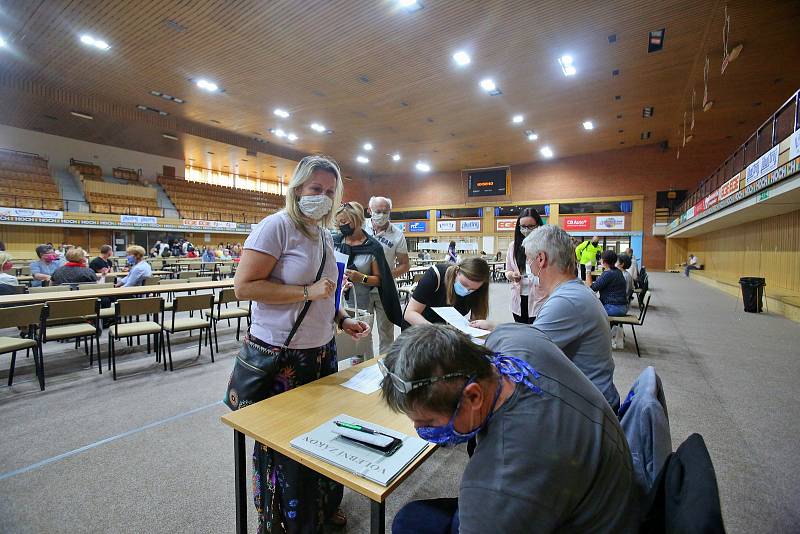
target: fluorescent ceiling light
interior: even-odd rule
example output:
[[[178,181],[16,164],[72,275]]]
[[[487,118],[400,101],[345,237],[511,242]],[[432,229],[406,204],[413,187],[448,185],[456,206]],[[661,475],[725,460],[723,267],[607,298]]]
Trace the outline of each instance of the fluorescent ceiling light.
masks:
[[[173,135],[164,133],[163,135],[162,133],[162,137],[170,140],[177,141],[178,139],[179,138]]]
[[[572,76],[576,74],[576,69],[573,63],[575,61],[571,55],[562,55],[558,60],[561,67],[562,71],[565,76]]]
[[[0,38],[0,48],[3,48],[7,46],[7,43],[5,39],[1,37]]]
[[[451,56],[455,62],[460,66],[465,66],[471,63],[471,57],[466,52],[462,51],[458,51]]]
[[[494,81],[490,78],[487,78],[480,81],[480,87],[485,91],[490,92],[495,90],[496,89],[496,85]]]
[[[104,51],[111,48],[109,44],[102,40],[96,39],[89,35],[85,34],[80,36],[80,41],[85,44],[90,46],[94,46],[94,47]]]
[[[392,160],[396,162],[396,161],[400,161],[401,157],[400,154],[396,153],[392,155]]]
[[[281,129],[277,129],[273,132],[277,137],[281,138],[286,137],[287,134]]]
[[[322,133],[323,133],[328,129],[323,125],[315,122],[310,125],[310,128],[317,132]]]
[[[518,115],[513,116],[512,121],[513,123],[517,124],[522,123],[524,119],[523,115],[518,114]]]
[[[363,149],[369,151],[373,149],[373,145],[370,143],[368,142],[363,145]]]
[[[290,115],[290,113],[282,109],[278,108],[276,108],[273,113],[277,116],[283,118],[288,118]]]
[[[424,162],[420,161],[418,161],[415,166],[418,171],[423,172],[428,172],[431,170],[430,165]]]
[[[287,139],[291,142],[297,141],[298,137],[297,135],[293,133],[289,133],[287,136]]]
[[[369,163],[369,159],[367,157],[360,155],[356,157],[356,161],[363,164]]]
[[[548,146],[544,146],[546,147],[541,148],[540,153],[546,158],[552,158],[554,154],[550,147]]]
[[[586,130],[592,130],[594,127],[593,122],[587,120],[582,123],[583,128]]]
[[[204,79],[200,79],[195,83],[198,87],[211,92],[215,92],[219,89],[218,85],[212,82],[208,81]]]
[[[88,120],[93,120],[94,118],[92,115],[85,113],[74,111],[70,111],[71,115]]]
[[[397,4],[400,8],[405,10],[409,12],[417,11],[423,7],[421,3],[417,0],[397,0]]]

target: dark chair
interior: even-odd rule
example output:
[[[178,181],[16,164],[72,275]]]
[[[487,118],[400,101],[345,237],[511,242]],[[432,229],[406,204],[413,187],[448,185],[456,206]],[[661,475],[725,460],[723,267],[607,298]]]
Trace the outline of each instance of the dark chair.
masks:
[[[195,330],[200,330],[198,349],[198,358],[202,352],[203,338],[203,332],[206,332],[208,344],[210,349],[211,361],[214,362],[214,348],[211,339],[212,326],[210,317],[205,319],[199,317],[195,318],[189,317],[179,319],[175,316],[180,312],[189,311],[198,311],[209,310],[213,308],[214,294],[203,294],[199,295],[174,297],[171,321],[164,325],[164,331],[167,335],[167,345],[170,361],[170,370],[172,370],[171,341],[171,335],[179,332]]]
[[[206,311],[206,313],[212,321],[213,326],[216,350],[219,352],[217,331],[217,323],[221,320],[229,320],[235,318],[237,319],[237,332],[236,336],[237,342],[240,338],[241,322],[242,317],[247,318],[248,327],[250,326],[251,308],[252,303],[249,301],[247,307],[240,306],[240,302],[236,297],[234,289],[230,288],[228,289],[223,289],[219,294],[215,302],[216,306],[210,312]],[[227,304],[236,302],[236,307],[228,308]]]
[[[49,341],[72,339],[84,340],[84,349],[88,352],[91,366],[93,361],[95,342],[97,349],[98,368],[100,375],[102,372],[100,342],[100,319],[99,315],[100,307],[100,299],[94,298],[86,299],[62,300],[48,302],[41,312],[40,341],[40,365],[42,390],[44,386],[44,367],[42,346]],[[87,351],[87,340],[89,347]]]
[[[44,391],[44,379],[40,363],[41,347],[40,340],[37,334],[37,329],[44,304],[29,305],[4,308],[0,308],[0,328],[19,328],[27,337],[0,336],[0,353],[4,354],[10,352],[12,353],[8,381],[8,386],[12,386],[17,351],[33,349],[36,375],[39,381],[40,389]]]
[[[109,356],[109,365],[112,369],[112,376],[116,381],[116,351],[115,341],[125,337],[131,341],[133,337],[146,336],[147,340],[147,352],[150,353],[150,335],[154,335],[154,346],[156,353],[156,361],[160,361],[163,354],[163,319],[164,303],[162,297],[153,297],[149,298],[121,299],[115,302],[114,311],[114,326],[108,330]],[[123,318],[135,318],[136,321],[122,322]],[[141,315],[145,315],[145,321],[138,320]],[[164,370],[166,371],[166,358],[164,358]]]
[[[651,294],[648,290],[647,294],[643,294],[642,300],[638,317],[632,315],[620,316],[609,316],[608,319],[611,327],[615,326],[630,325],[633,333],[637,353],[637,357],[641,357],[638,342],[635,331],[635,326],[643,326],[644,321],[647,313],[650,301]]]

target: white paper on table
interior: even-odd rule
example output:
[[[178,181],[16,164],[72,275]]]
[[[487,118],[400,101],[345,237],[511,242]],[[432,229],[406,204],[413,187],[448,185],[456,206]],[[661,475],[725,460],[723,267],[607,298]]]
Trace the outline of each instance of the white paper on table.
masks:
[[[341,385],[350,389],[366,394],[370,394],[380,389],[383,376],[378,365],[371,365],[355,375]]]
[[[457,310],[453,307],[432,307],[431,309],[441,317],[449,324],[455,327],[461,331],[473,337],[481,337],[490,333],[490,331],[476,328],[470,326],[466,318]]]

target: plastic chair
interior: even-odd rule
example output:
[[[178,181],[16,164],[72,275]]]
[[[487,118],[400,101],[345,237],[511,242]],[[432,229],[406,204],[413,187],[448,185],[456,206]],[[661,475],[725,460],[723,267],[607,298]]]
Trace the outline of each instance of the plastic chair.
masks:
[[[37,329],[44,304],[29,305],[4,308],[0,308],[0,328],[14,328],[27,329],[27,338],[7,336],[0,337],[0,353],[4,354],[10,352],[12,353],[8,381],[8,386],[12,386],[17,351],[33,349],[34,357],[35,371],[41,390],[44,390],[44,379],[40,364],[41,348],[40,340],[37,334]]]
[[[116,348],[115,341],[124,338],[131,340],[133,337],[146,336],[147,340],[147,352],[150,353],[150,335],[153,335],[157,362],[161,360],[163,353],[164,330],[163,321],[164,303],[162,297],[152,297],[150,298],[122,299],[115,302],[114,311],[114,325],[108,330],[109,358],[109,366],[112,370],[112,377],[116,381]],[[136,317],[137,319],[142,315],[148,316],[146,320],[123,323],[122,319]],[[172,370],[172,362],[170,353],[170,370]],[[164,370],[168,369],[164,358]]]

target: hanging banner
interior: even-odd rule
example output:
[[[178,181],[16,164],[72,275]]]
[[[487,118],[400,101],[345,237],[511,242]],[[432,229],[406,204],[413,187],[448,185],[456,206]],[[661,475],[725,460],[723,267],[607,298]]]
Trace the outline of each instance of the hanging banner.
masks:
[[[516,226],[516,218],[500,219],[499,217],[496,221],[496,231],[500,232],[501,231],[514,231]]]
[[[596,229],[601,230],[620,230],[624,229],[625,224],[625,220],[624,216],[597,216],[595,225]]]
[[[120,222],[123,224],[157,224],[158,222],[157,218],[148,216],[128,215],[120,215]]]
[[[739,189],[739,176],[737,175],[729,180],[719,188],[719,195],[718,200],[720,201],[736,193]]]
[[[456,232],[457,224],[455,220],[437,220],[437,232]]]
[[[588,216],[568,216],[563,219],[563,226],[564,230],[589,230],[591,227],[591,218]]]
[[[790,137],[790,160],[800,156],[800,128]]]
[[[774,147],[748,166],[746,172],[746,179],[745,186],[749,185],[757,180],[761,177],[775,170],[778,166],[779,145],[774,146]]]
[[[481,232],[481,219],[471,219],[469,220],[460,220],[460,232]]]
[[[410,233],[423,233],[427,231],[427,223],[424,221],[418,221],[416,222],[412,222],[408,223],[408,229]]]
[[[182,224],[186,226],[213,228],[236,229],[237,227],[237,223],[233,222],[211,221],[183,219]]]
[[[21,217],[29,217],[41,219],[63,219],[63,211],[43,210],[20,208],[0,207],[0,216]]]

